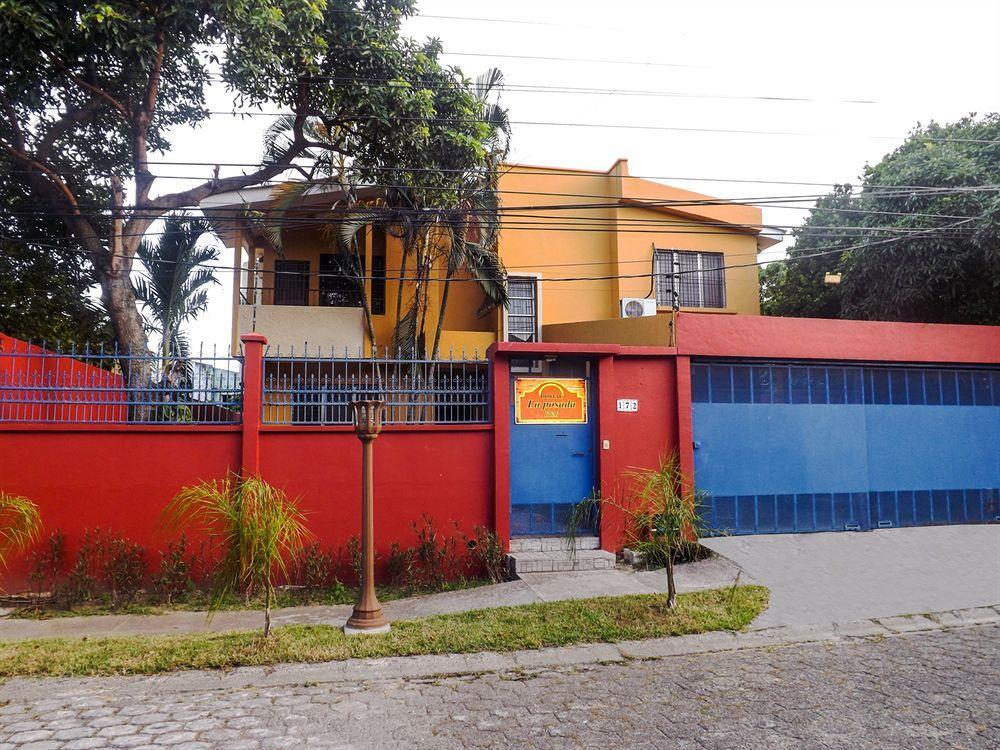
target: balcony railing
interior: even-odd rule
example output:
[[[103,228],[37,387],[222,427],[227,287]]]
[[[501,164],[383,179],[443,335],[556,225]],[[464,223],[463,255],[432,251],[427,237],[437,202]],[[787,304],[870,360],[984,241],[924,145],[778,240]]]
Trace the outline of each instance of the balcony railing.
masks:
[[[318,350],[314,356],[284,356],[269,353],[264,359],[263,420],[264,424],[348,425],[352,423],[351,402],[358,399],[379,398],[386,402],[385,424],[482,424],[491,422],[490,366],[488,361],[480,359],[427,360],[414,357],[390,356],[386,351],[378,358],[324,355]]]
[[[296,285],[291,287],[255,286],[244,286],[240,288],[240,303],[246,305],[316,306],[323,307],[343,307],[360,308],[363,304],[362,297],[359,291],[352,289],[335,290],[323,289],[313,289]],[[373,299],[369,302],[377,307],[378,300]]]

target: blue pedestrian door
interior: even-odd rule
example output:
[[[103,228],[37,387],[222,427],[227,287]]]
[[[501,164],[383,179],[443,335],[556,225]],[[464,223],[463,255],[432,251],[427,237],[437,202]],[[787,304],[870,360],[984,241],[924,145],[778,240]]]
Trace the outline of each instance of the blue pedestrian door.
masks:
[[[741,534],[858,530],[892,527],[1000,521],[1000,371],[991,369],[746,361],[696,362],[692,372],[695,484],[708,495],[706,524],[716,533]]]
[[[510,458],[511,534],[515,536],[530,535],[558,535],[565,531],[567,515],[574,506],[591,493],[596,483],[595,442],[596,438],[593,390],[588,377],[584,379],[586,390],[586,421],[581,423],[539,424],[518,424],[515,417],[515,383],[518,378],[511,378],[511,405]]]

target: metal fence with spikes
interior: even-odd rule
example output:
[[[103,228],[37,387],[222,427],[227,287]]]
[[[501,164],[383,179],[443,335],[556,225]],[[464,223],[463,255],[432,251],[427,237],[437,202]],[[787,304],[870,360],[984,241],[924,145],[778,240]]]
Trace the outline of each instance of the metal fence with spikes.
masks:
[[[239,424],[242,418],[242,357],[201,349],[195,354],[166,357],[150,353],[127,353],[114,347],[49,347],[0,336],[0,422],[62,423],[67,424]]]
[[[347,425],[352,423],[351,401],[378,397],[386,402],[384,422],[390,424],[482,424],[491,422],[490,363],[475,353],[470,357],[463,351],[460,356],[450,353],[448,358],[430,360],[408,353],[382,350],[366,357],[362,352],[337,352],[321,349],[283,352],[277,348],[266,352],[264,360],[263,407],[262,421],[266,424]]]

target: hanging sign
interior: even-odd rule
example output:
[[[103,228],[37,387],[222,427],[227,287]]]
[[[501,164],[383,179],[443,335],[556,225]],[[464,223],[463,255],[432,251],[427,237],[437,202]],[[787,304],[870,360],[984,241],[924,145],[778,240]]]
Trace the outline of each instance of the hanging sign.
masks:
[[[587,384],[585,379],[569,378],[517,378],[514,385],[515,417],[515,424],[550,424],[587,423]]]

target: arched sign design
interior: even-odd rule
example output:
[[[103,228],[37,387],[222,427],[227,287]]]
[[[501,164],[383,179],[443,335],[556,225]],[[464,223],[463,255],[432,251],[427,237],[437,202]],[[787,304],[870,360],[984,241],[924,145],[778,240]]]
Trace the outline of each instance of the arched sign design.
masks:
[[[585,379],[575,378],[516,378],[514,386],[515,424],[582,424],[587,422],[587,383]]]

